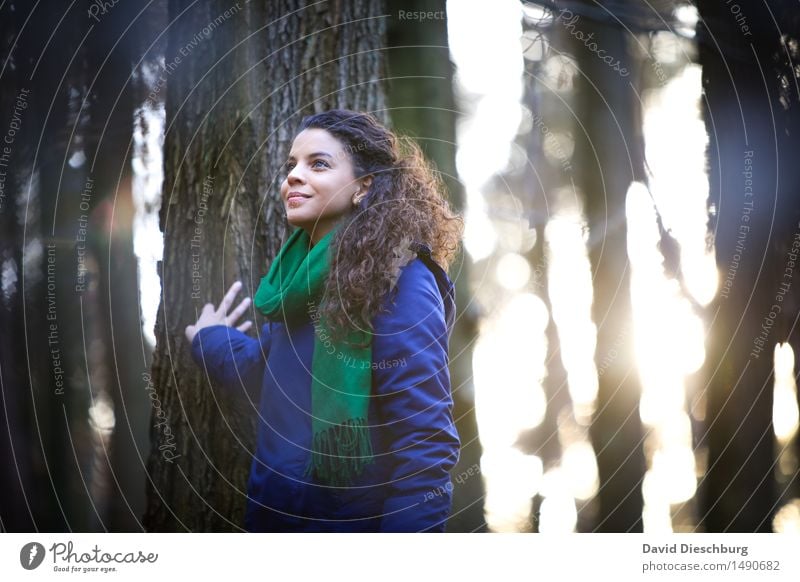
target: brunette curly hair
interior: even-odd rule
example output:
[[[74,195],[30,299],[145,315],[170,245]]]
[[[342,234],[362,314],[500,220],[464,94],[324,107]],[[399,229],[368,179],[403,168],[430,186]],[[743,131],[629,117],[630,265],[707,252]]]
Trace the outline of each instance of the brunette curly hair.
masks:
[[[385,127],[372,114],[340,109],[335,109],[304,117],[296,133],[311,128],[324,129],[340,141],[350,158],[356,179],[371,175],[372,181],[365,197],[345,216],[331,243],[332,252],[330,270],[320,306],[320,316],[324,316],[334,337],[342,337],[344,330],[352,329],[372,331],[371,319],[379,312],[385,296],[394,291],[401,268],[417,255],[410,248],[414,242],[426,243],[431,249],[431,257],[447,271],[458,251],[464,229],[463,218],[452,209],[447,199],[444,183],[425,158],[418,144],[410,138],[397,135]]]

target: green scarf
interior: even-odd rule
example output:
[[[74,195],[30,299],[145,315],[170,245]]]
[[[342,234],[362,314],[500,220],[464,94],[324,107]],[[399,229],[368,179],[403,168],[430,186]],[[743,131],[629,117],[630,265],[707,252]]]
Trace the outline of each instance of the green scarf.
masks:
[[[334,486],[351,485],[353,476],[361,473],[365,465],[374,460],[367,422],[367,413],[371,389],[372,351],[371,334],[350,329],[346,342],[333,343],[329,329],[317,311],[330,265],[330,245],[339,223],[310,249],[310,236],[300,227],[292,234],[280,250],[260,284],[254,298],[254,305],[272,321],[301,322],[309,318],[314,324],[314,346],[311,370],[312,454],[305,475],[314,477],[320,482]],[[367,346],[363,347],[354,346],[351,342],[359,340]]]

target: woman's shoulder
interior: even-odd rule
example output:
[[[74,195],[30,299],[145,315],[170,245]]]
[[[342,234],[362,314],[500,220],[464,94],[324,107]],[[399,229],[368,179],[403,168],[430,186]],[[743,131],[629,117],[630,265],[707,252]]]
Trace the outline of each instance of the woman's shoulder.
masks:
[[[422,257],[416,255],[405,265],[401,267],[401,272],[398,281],[399,285],[401,281],[408,285],[409,283],[418,284],[431,285],[435,286],[435,280],[433,274],[429,268],[425,263]]]
[[[445,271],[429,257],[422,255],[415,257],[402,267],[394,289],[390,293],[384,306],[387,310],[385,317],[395,319],[412,319],[418,323],[431,317],[442,318],[451,329],[455,310],[454,285]]]
[[[447,287],[453,285],[446,272],[430,258],[420,255],[413,258],[401,268],[396,284],[397,294],[413,294],[421,292],[428,292],[441,295],[442,287]]]

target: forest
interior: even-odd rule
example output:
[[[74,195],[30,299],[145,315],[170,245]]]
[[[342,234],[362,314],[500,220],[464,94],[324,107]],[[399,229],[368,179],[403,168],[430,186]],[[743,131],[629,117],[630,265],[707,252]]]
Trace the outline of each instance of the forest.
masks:
[[[0,532],[240,532],[247,499],[246,484],[259,423],[251,385],[222,386],[194,363],[184,329],[239,280],[250,298],[290,232],[280,194],[281,173],[302,118],[334,108],[368,112],[392,130],[417,142],[465,223],[463,243],[448,273],[455,285],[456,318],[449,344],[449,373],[460,452],[449,489],[429,491],[430,498],[453,494],[446,532],[800,533],[800,448],[796,357],[800,311],[800,10],[789,0],[755,2],[695,0],[548,0],[477,2],[466,0],[208,0],[4,2],[0,6],[0,460]],[[251,338],[266,320],[253,310]]]

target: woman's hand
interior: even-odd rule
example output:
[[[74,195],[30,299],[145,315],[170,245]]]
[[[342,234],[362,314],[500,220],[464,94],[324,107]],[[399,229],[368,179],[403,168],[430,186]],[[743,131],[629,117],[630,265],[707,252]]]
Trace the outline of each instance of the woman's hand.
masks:
[[[205,304],[197,321],[194,325],[188,325],[185,329],[185,334],[190,344],[199,330],[205,327],[216,325],[226,325],[231,327],[235,326],[236,322],[244,313],[247,309],[250,303],[250,297],[244,298],[236,308],[229,314],[227,313],[240,290],[242,286],[241,281],[236,281],[230,288],[220,303],[219,308],[215,309],[213,304],[209,303]],[[252,327],[252,321],[248,320],[240,325],[236,326],[237,331],[245,332]]]

